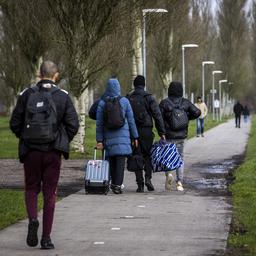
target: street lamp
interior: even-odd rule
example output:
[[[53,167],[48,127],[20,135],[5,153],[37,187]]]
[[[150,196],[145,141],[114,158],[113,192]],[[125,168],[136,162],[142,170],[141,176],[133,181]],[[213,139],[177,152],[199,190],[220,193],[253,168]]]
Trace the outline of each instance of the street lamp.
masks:
[[[202,64],[202,100],[205,101],[205,81],[204,66],[207,65],[213,65],[216,63],[213,61],[203,61]]]
[[[219,80],[219,93],[220,107],[220,121],[222,118],[222,112],[221,114],[223,103],[222,105],[221,94],[221,84],[224,83],[228,82],[228,80],[226,79],[224,80]]]
[[[142,37],[142,41],[143,63],[143,75],[145,78],[145,85],[146,83],[146,14],[149,13],[165,13],[169,12],[165,9],[144,9],[142,10],[143,16],[143,22]]]
[[[186,88],[185,83],[185,48],[196,48],[199,46],[196,44],[183,44],[182,47],[182,75],[183,91],[183,97],[185,97],[185,92]]]
[[[215,74],[219,74],[224,73],[220,70],[216,70],[212,71],[212,106],[213,116],[213,120],[215,120],[214,114],[215,116],[214,109],[215,93],[215,87],[214,76]]]

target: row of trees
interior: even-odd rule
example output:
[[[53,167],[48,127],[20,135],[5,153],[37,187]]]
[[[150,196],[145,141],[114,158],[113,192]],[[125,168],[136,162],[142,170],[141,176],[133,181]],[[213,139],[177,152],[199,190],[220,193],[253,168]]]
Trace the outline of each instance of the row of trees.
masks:
[[[30,1],[22,0],[0,0],[0,98],[8,108],[12,107],[19,91],[36,80],[39,65],[43,59],[51,59],[60,64],[62,75],[61,86],[66,87],[71,93],[80,116],[81,127],[75,143],[76,149],[83,152],[85,115],[93,94],[99,95],[103,92],[107,77],[116,74],[121,82],[123,95],[132,88],[132,80],[135,75],[142,73],[142,53],[141,49],[142,33],[142,10],[148,8],[166,8],[169,13],[151,13],[146,15],[147,29],[146,33],[147,51],[147,87],[159,98],[166,96],[168,85],[173,79],[181,81],[181,45],[185,43],[196,43],[201,46],[197,49],[186,52],[187,74],[187,83],[188,93],[193,92],[197,95],[201,94],[201,61],[206,60],[215,60],[215,67],[224,71],[224,77],[233,82],[233,86],[225,87],[232,97],[254,102],[253,84],[256,80],[255,72],[256,66],[256,2],[249,6],[247,0],[217,0],[218,8],[213,13],[211,0],[114,0],[54,0],[34,0]],[[208,94],[211,84],[211,67],[206,68],[206,88]]]

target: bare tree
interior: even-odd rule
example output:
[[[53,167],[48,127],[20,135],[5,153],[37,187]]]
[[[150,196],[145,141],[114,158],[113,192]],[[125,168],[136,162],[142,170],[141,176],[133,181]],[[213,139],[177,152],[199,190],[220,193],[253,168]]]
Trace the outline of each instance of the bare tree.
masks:
[[[35,79],[38,66],[40,60],[47,47],[48,41],[43,39],[45,38],[45,30],[42,24],[47,24],[47,21],[40,14],[40,4],[35,5],[24,0],[17,1],[13,0],[0,2],[1,13],[0,22],[0,57],[0,78],[3,82],[3,86],[8,87],[7,91],[12,93],[7,103],[10,108],[15,102],[17,93],[24,87],[29,85],[31,81]],[[36,15],[32,14],[39,13]]]
[[[115,15],[120,14],[121,11],[119,7],[120,1],[116,0],[87,0],[89,1],[77,0],[72,1],[64,0],[55,0],[57,1],[46,0],[51,14],[55,19],[55,23],[59,32],[59,45],[62,49],[65,57],[63,59],[65,68],[67,72],[70,88],[75,98],[75,104],[80,115],[80,128],[73,145],[77,151],[84,152],[84,135],[86,106],[85,102],[88,97],[88,88],[94,84],[95,78],[111,63],[111,58],[106,58],[103,62],[101,52],[107,53],[108,51],[103,43],[105,38],[115,29],[115,25],[119,22],[115,19]]]
[[[248,86],[248,52],[248,42],[247,38],[249,38],[248,29],[248,23],[245,10],[244,10],[247,0],[239,0],[235,1],[229,0],[219,1],[218,19],[219,31],[219,50],[220,56],[219,56],[222,69],[224,70],[228,80],[234,82],[234,84],[231,88],[231,91],[234,96],[242,98]]]

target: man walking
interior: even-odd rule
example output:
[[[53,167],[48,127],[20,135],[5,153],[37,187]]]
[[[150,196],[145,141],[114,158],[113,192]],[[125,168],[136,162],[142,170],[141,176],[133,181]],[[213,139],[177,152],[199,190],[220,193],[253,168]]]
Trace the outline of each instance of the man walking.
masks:
[[[153,118],[158,132],[159,136],[165,139],[165,130],[163,121],[161,113],[158,105],[154,97],[149,93],[145,89],[145,80],[144,76],[138,75],[134,80],[134,91],[127,96],[129,100],[132,107],[137,128],[139,136],[139,146],[144,159],[145,183],[144,183],[143,170],[134,172],[136,176],[136,180],[138,187],[137,192],[144,192],[144,184],[146,185],[148,191],[154,191],[154,187],[151,181],[152,175],[152,166],[150,156],[150,152],[153,142],[154,138],[153,127]]]
[[[197,117],[196,123],[197,125],[197,136],[198,138],[201,134],[201,136],[204,137],[204,120],[207,115],[208,111],[206,104],[203,102],[201,97],[199,95],[197,98],[197,103],[195,105],[199,110],[200,108],[201,114],[198,119]]]
[[[25,184],[25,202],[29,221],[27,239],[27,245],[33,247],[37,246],[38,242],[38,233],[39,222],[37,218],[37,203],[38,195],[42,189],[44,202],[43,211],[43,222],[41,244],[41,249],[54,249],[54,245],[51,240],[50,236],[52,228],[54,214],[56,191],[59,178],[61,162],[61,153],[67,160],[69,157],[69,144],[77,132],[79,126],[77,114],[70,98],[67,92],[58,88],[55,83],[58,78],[59,74],[58,68],[56,64],[50,61],[44,61],[40,67],[40,80],[37,85],[26,89],[20,93],[17,103],[11,117],[10,124],[11,129],[19,139],[19,155],[20,161],[24,164]]]
[[[241,105],[239,101],[237,101],[237,102],[234,106],[233,110],[235,114],[235,120],[236,128],[240,128],[241,119],[241,115],[243,111],[243,106]]]
[[[200,109],[199,109],[193,104],[189,100],[182,97],[183,91],[182,84],[179,82],[171,82],[171,83],[168,89],[168,98],[161,101],[160,106],[164,121],[166,132],[166,139],[167,143],[172,143],[176,144],[176,146],[184,162],[183,152],[184,150],[184,142],[187,136],[188,130],[188,126],[189,120],[195,119],[199,117],[201,113]],[[184,165],[176,170],[176,183],[178,191],[183,191],[183,179]],[[166,181],[165,186],[166,190],[170,191],[173,178],[171,171],[165,172],[166,176]],[[173,115],[174,113],[174,109],[178,109],[180,120],[176,115],[174,121]],[[176,126],[181,126],[181,128],[173,128]],[[177,124],[173,122],[177,121]]]

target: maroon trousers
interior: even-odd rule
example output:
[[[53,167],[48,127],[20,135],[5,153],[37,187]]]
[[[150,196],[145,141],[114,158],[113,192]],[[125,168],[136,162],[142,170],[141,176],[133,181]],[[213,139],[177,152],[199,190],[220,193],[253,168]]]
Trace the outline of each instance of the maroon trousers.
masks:
[[[56,151],[43,152],[39,151],[31,151],[26,155],[24,162],[25,184],[25,201],[29,220],[30,219],[37,219],[37,211],[38,213],[37,204],[38,195],[42,189],[44,203],[43,208],[43,229],[42,238],[50,238],[50,235],[52,227],[55,205],[56,191],[60,173],[61,158],[61,154]]]

